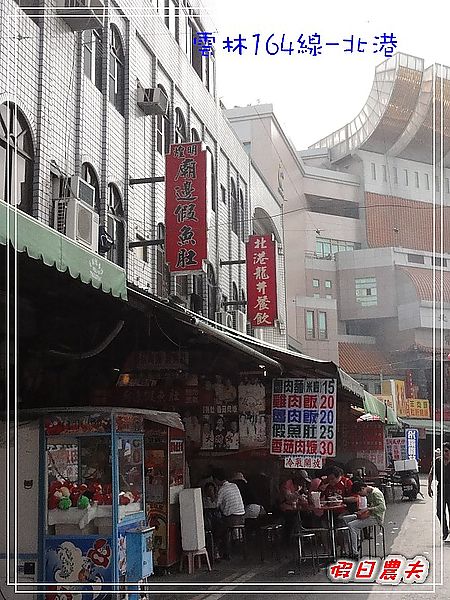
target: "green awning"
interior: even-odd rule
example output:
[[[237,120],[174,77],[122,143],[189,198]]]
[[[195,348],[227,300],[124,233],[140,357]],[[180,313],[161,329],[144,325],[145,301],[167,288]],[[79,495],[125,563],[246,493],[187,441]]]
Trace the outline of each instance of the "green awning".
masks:
[[[406,417],[402,417],[402,421],[407,424],[407,426],[411,428],[424,429],[426,430],[426,433],[431,434],[433,433],[433,419],[417,419]],[[441,425],[440,421],[435,421],[435,430],[437,434],[441,434]],[[444,433],[450,433],[450,422],[444,422],[443,427]]]
[[[364,408],[366,412],[379,417],[382,422],[386,422],[388,425],[392,425],[401,426],[392,409],[393,408],[388,407],[380,400],[371,394],[364,390]],[[387,416],[387,422],[385,420]]]
[[[68,271],[73,278],[78,278],[84,283],[126,300],[127,296],[126,276],[125,270],[95,253],[85,248],[63,235],[10,205],[0,201],[0,244],[7,245],[9,241],[18,252],[26,252],[29,257],[40,260],[48,266],[55,266],[60,273]]]

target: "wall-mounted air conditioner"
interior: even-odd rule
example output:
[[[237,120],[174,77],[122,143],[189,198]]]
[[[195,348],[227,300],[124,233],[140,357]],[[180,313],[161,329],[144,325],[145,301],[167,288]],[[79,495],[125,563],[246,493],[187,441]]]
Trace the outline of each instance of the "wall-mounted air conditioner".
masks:
[[[93,251],[97,253],[98,247],[99,216],[94,209],[88,206],[83,202],[76,198],[63,199],[55,200],[54,209],[54,228],[61,233],[72,239]]]
[[[73,176],[69,178],[68,188],[70,192],[70,197],[78,199],[84,202],[94,209],[95,205],[95,188],[82,178],[79,176]]]
[[[138,85],[137,92],[137,103],[140,109],[147,115],[167,115],[169,100],[164,91],[160,88],[144,88]]]
[[[231,313],[232,314],[233,322],[233,328],[238,331],[242,333],[246,333],[247,331],[247,316],[245,312],[238,310],[236,310]]]
[[[215,313],[215,321],[220,324],[230,328],[233,328],[233,315],[229,312],[223,311],[219,311]]]
[[[67,23],[73,31],[81,31],[99,29],[103,27],[104,21],[105,8],[103,0],[56,0],[56,11]]]

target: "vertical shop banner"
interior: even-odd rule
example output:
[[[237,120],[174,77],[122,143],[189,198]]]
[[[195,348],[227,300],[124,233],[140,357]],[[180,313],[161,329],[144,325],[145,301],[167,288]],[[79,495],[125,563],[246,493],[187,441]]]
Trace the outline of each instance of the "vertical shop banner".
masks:
[[[419,460],[419,433],[418,429],[413,428],[405,429],[406,451],[406,459],[412,459]]]
[[[172,273],[184,273],[202,270],[203,260],[207,259],[207,213],[206,190],[207,183],[206,170],[206,151],[201,150],[201,142],[170,145],[170,153],[166,157],[166,172],[165,176],[166,190],[165,220],[166,226],[166,238],[165,242],[166,260]]]
[[[246,247],[247,285],[247,314],[252,327],[273,327],[277,316],[277,294],[275,241],[271,235],[254,235],[249,237]]]
[[[333,379],[304,379],[284,378],[273,380],[272,408],[271,454],[282,456],[291,455],[303,455],[324,457],[332,457],[336,455],[336,401],[337,381]]]

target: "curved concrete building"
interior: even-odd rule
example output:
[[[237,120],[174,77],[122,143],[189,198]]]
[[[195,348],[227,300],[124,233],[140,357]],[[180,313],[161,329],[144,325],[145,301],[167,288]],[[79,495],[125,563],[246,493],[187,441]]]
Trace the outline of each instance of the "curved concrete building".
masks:
[[[382,63],[376,68],[372,88],[366,103],[355,119],[343,127],[312,145],[311,149],[328,148],[332,162],[338,161],[353,153],[358,149],[431,164],[435,155],[438,163],[442,154],[446,167],[450,159],[447,155],[450,150],[450,68],[442,65],[432,65],[425,68],[423,59],[404,54],[397,54]],[[435,125],[433,138],[433,121]]]

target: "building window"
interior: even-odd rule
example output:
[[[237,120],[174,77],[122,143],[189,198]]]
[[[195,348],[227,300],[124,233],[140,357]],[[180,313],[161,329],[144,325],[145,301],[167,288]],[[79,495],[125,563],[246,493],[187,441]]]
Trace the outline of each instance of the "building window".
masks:
[[[417,188],[421,187],[419,185],[419,172],[417,171],[414,172],[415,182],[415,187]]]
[[[320,298],[320,294],[318,293],[314,293],[313,296],[313,298]]]
[[[433,264],[437,267],[447,267],[447,259],[445,258],[440,257],[436,256],[433,256]]]
[[[449,194],[450,192],[450,185],[449,178],[445,178],[445,193]]]
[[[178,7],[178,3],[173,0],[165,0],[164,13],[164,19],[166,26],[172,34],[173,34],[177,41],[179,41],[179,35],[177,19]]]
[[[393,178],[394,184],[398,184],[398,170],[395,166],[393,169]]]
[[[178,144],[187,142],[187,137],[186,122],[182,112],[179,108],[175,108],[175,143]]]
[[[212,266],[208,264],[207,271],[207,291],[208,313],[208,318],[214,321],[217,308],[217,293],[216,280],[214,270]]]
[[[108,198],[107,227],[107,231],[114,241],[114,245],[108,253],[108,259],[118,265],[123,267],[125,264],[125,222],[122,201],[118,188],[113,184],[109,184],[108,189],[109,193]]]
[[[408,170],[406,169],[404,169],[404,185],[407,186],[409,185],[409,179]]]
[[[355,288],[356,302],[366,307],[371,306],[377,306],[377,287],[376,278],[360,278],[355,280]]]
[[[158,153],[164,156],[164,155],[168,154],[170,145],[170,123],[168,115],[169,113],[169,107],[165,115],[158,115],[156,118],[156,143]],[[162,85],[157,85],[166,95],[168,95]]]
[[[0,199],[16,206],[24,212],[31,213],[32,203],[33,174],[34,158],[33,146],[31,133],[25,118],[19,109],[14,104],[6,103],[0,106]]]
[[[325,288],[330,289],[332,288],[332,281],[330,280],[325,280],[324,284]]]
[[[319,288],[320,286],[320,280],[315,278],[313,278],[312,281],[312,287],[315,288]]]
[[[189,27],[190,47],[190,54],[191,64],[194,69],[200,78],[202,78],[203,72],[202,56],[199,51],[198,46],[194,44],[194,39],[198,32],[197,28],[192,21],[189,23]],[[204,58],[207,59],[207,57]]]
[[[109,80],[109,100],[122,115],[124,114],[124,102],[125,92],[124,88],[125,84],[124,73],[125,56],[124,55],[123,46],[120,34],[117,28],[111,24],[110,51]]]
[[[95,199],[94,206],[97,212],[100,213],[100,192],[99,181],[95,170],[93,166],[89,163],[86,162],[82,164],[81,171],[81,177],[95,189]]]
[[[319,339],[327,339],[328,337],[327,326],[327,314],[326,312],[318,311],[318,323]]]
[[[430,188],[430,183],[429,174],[427,173],[425,173],[425,186],[426,190],[429,190]]]
[[[332,258],[335,253],[345,251],[351,251],[356,250],[360,248],[360,244],[355,242],[346,241],[322,238],[316,238],[316,256],[319,258]]]
[[[164,243],[156,245],[156,294],[160,297],[164,298],[168,296],[170,291],[170,272],[165,258],[165,228],[164,224],[160,223],[157,226],[157,239],[164,240]]]
[[[407,254],[407,261],[411,263],[422,264],[424,264],[425,260],[423,255],[409,254]]]
[[[237,191],[235,182],[233,178],[231,178],[231,208],[230,206],[231,212],[231,229],[234,233],[238,234],[239,222],[239,211],[238,206]]]
[[[371,164],[371,168],[372,180],[376,180],[376,167],[375,163],[372,162]]]
[[[315,314],[313,310],[306,310],[305,313],[305,318],[306,338],[309,339],[314,339],[315,337]]]
[[[193,142],[197,142],[201,141],[200,135],[199,135],[198,131],[194,128],[192,128],[191,131],[191,141]]]
[[[246,221],[245,207],[244,198],[242,190],[239,190],[239,203],[240,223],[240,227],[241,239],[243,243],[245,241]]]
[[[325,297],[327,299],[332,299],[332,295],[328,294],[326,294]]]
[[[225,186],[221,185],[221,199],[223,204],[226,204],[226,190]]]
[[[102,89],[102,58],[103,54],[102,41],[102,34],[101,30],[88,30],[83,33],[84,63],[84,73],[95,85],[101,92]]]
[[[148,263],[148,248],[149,247],[145,246],[134,247],[134,253],[136,258],[144,262]],[[145,238],[137,233],[136,237],[136,241],[144,241]]]
[[[206,157],[207,161],[207,197],[208,207],[211,207],[212,212],[216,212],[217,208],[217,180],[215,168],[215,163],[214,159],[213,154],[210,148],[207,148],[207,153]]]
[[[387,182],[387,169],[386,165],[382,165],[382,178],[383,182]]]

